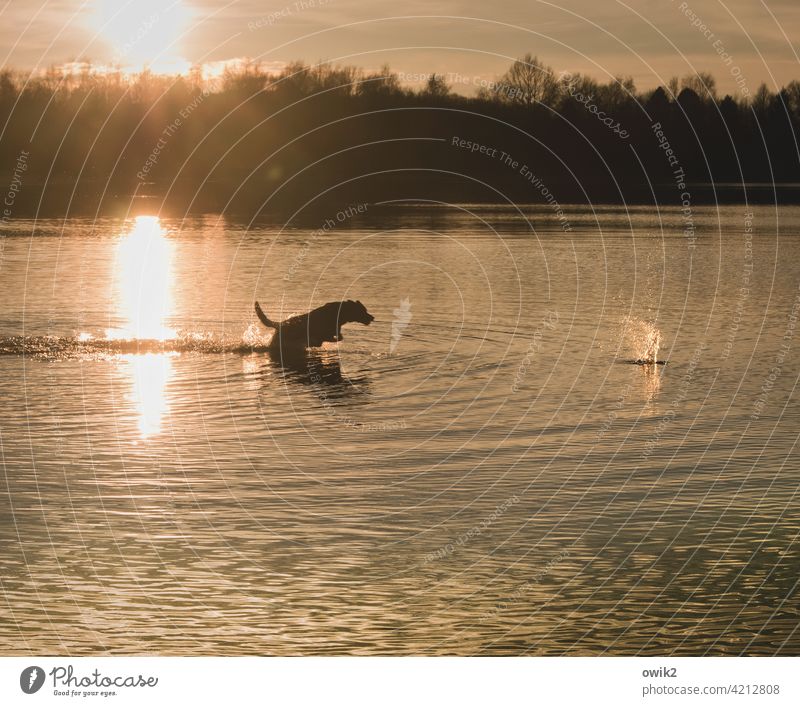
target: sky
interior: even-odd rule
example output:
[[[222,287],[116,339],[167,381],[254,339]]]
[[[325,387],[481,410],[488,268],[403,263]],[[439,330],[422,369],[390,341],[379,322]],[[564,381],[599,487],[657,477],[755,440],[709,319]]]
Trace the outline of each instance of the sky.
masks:
[[[4,67],[27,71],[88,60],[100,66],[114,64],[136,71],[146,65],[158,72],[185,71],[190,64],[204,64],[211,70],[246,57],[276,68],[292,60],[330,61],[376,69],[387,62],[411,86],[433,72],[444,74],[457,91],[468,94],[500,75],[514,59],[530,51],[558,71],[582,72],[604,81],[619,75],[632,76],[641,90],[665,83],[671,76],[706,71],[715,75],[720,94],[752,94],[763,81],[773,90],[800,76],[800,0],[563,0],[551,2],[536,0],[441,0],[437,2],[414,0],[185,0],[0,0],[0,60]]]

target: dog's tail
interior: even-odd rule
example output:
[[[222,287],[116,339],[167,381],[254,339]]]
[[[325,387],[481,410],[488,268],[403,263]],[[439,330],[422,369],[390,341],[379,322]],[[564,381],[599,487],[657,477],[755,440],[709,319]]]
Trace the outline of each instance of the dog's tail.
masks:
[[[255,311],[259,319],[266,327],[275,329],[280,328],[278,324],[270,320],[261,308],[258,302],[256,300],[255,305]]]

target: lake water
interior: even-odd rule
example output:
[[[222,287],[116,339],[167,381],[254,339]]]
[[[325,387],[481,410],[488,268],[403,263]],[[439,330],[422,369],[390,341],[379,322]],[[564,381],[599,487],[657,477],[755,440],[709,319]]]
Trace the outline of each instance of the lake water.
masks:
[[[0,260],[0,654],[65,654],[800,654],[798,462],[800,339],[793,326],[800,307],[800,209],[734,206],[694,208],[695,244],[679,210],[571,208],[560,221],[550,208],[388,207],[327,214],[292,227],[206,216],[175,220],[145,214],[125,219],[16,221],[3,227]],[[254,299],[275,319],[349,297],[361,300],[376,318],[372,326],[348,325],[344,342],[288,362],[266,352],[269,335],[254,319]],[[660,338],[659,365],[636,365]]]

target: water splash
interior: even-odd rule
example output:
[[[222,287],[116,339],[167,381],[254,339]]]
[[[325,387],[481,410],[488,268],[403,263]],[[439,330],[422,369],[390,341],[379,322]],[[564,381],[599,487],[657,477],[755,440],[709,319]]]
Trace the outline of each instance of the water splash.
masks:
[[[661,333],[654,325],[646,336],[644,355],[640,357],[644,361],[654,363],[658,360],[658,356],[661,340]]]
[[[661,345],[662,337],[661,331],[654,323],[636,318],[629,318],[624,321],[624,338],[626,344],[632,352],[633,358],[631,362],[641,365],[664,365],[665,361],[658,360],[658,356]]]
[[[266,347],[270,342],[272,338],[272,333],[265,334],[263,328],[255,323],[251,323],[245,330],[242,336],[242,344],[251,348]]]
[[[208,332],[181,332],[173,338],[137,338],[97,337],[84,331],[74,336],[0,336],[0,355],[15,356],[23,355],[45,360],[93,357],[99,358],[112,356],[162,353],[241,354],[260,353],[267,352],[270,338],[253,333],[249,327],[239,338]]]

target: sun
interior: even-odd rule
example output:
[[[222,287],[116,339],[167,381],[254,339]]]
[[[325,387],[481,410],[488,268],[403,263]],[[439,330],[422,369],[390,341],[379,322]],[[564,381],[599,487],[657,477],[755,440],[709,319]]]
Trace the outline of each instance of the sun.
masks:
[[[136,71],[146,68],[157,73],[177,73],[187,71],[190,63],[179,54],[184,35],[190,26],[191,13],[182,0],[95,0],[91,20],[92,27],[111,48],[113,52],[111,62],[126,70]]]

